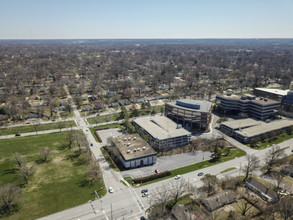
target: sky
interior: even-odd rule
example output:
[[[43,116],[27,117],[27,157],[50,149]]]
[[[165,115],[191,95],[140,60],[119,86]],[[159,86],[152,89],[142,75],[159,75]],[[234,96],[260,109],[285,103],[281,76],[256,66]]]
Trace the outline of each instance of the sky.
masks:
[[[102,39],[167,38],[286,38],[293,38],[293,0],[0,0],[0,39]]]

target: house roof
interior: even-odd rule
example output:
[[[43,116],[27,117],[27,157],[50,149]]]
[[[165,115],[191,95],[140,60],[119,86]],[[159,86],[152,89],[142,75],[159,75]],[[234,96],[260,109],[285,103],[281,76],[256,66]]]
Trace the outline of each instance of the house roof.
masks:
[[[248,183],[258,190],[259,191],[265,195],[271,198],[272,199],[276,198],[278,196],[276,192],[270,188],[261,183],[255,179],[251,177],[249,177],[246,181],[246,183]]]
[[[291,164],[290,166],[286,166],[282,168],[282,171],[286,171],[292,173],[293,173],[293,167]]]
[[[202,199],[202,202],[206,205],[209,210],[214,210],[225,205],[226,204],[231,202],[232,201],[236,200],[236,193],[230,190],[228,190],[217,194],[211,197],[209,197]]]

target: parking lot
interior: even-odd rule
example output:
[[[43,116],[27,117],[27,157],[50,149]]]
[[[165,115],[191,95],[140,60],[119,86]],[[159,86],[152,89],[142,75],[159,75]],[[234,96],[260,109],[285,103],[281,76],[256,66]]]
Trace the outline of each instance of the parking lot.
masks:
[[[109,138],[109,137],[113,137],[114,138],[120,136],[124,134],[123,131],[122,132],[120,128],[112,128],[114,129],[110,129],[102,130],[98,131],[98,133],[102,140],[103,145],[110,145]]]
[[[129,176],[133,178],[135,178],[150,175],[154,173],[155,169],[157,169],[161,171],[171,170],[186,166],[200,162],[204,160],[209,160],[212,153],[208,152],[196,151],[198,152],[190,153],[185,153],[176,155],[168,156],[161,157],[157,158],[157,163],[151,166],[142,167],[124,171],[121,172],[122,176],[125,177]]]

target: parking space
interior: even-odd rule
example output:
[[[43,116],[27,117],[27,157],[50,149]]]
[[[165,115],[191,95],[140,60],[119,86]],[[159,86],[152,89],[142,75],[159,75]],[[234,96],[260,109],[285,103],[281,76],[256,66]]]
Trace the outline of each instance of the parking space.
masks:
[[[150,175],[154,173],[157,168],[161,173],[163,171],[176,169],[182,167],[183,167],[200,162],[204,160],[209,160],[212,153],[208,152],[196,151],[198,152],[191,153],[187,153],[169,156],[168,156],[157,158],[157,163],[151,166],[149,166],[123,171],[121,172],[123,177],[132,176],[130,177],[135,178]]]

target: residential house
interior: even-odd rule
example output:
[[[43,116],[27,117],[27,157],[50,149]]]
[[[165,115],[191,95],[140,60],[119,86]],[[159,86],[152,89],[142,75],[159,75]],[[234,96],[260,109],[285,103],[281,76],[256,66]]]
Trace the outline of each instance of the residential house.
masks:
[[[213,211],[228,204],[232,203],[237,201],[237,197],[236,193],[230,190],[226,190],[228,191],[224,191],[213,196],[201,199],[202,204],[210,211]]]
[[[278,200],[279,198],[278,194],[275,191],[261,183],[255,179],[251,177],[247,179],[245,183],[246,187],[252,191],[257,194],[264,200],[270,202],[274,202]]]
[[[286,166],[281,169],[281,172],[284,174],[289,176],[293,178],[293,167],[291,164],[290,166]]]

